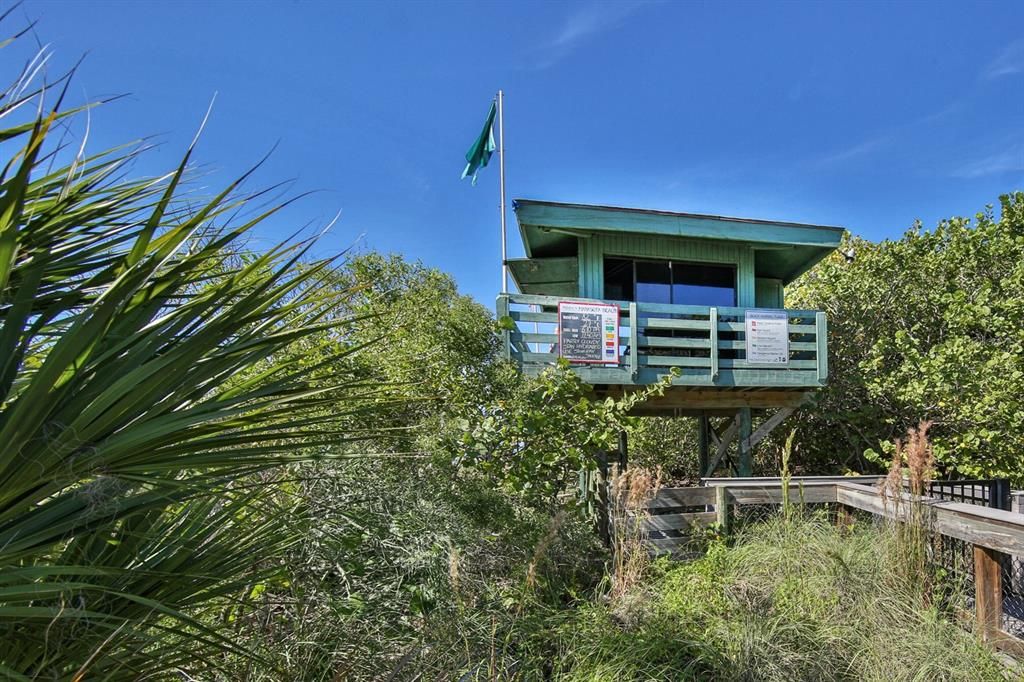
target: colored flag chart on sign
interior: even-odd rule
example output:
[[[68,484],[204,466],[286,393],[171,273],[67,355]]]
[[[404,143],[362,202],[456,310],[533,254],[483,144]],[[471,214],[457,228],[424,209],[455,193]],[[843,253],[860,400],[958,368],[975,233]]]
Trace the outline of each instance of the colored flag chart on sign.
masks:
[[[751,309],[746,311],[745,320],[746,359],[748,363],[780,365],[789,363],[788,316],[785,311]]]
[[[619,306],[591,303],[559,302],[558,311],[559,356],[574,363],[593,364],[619,364]]]

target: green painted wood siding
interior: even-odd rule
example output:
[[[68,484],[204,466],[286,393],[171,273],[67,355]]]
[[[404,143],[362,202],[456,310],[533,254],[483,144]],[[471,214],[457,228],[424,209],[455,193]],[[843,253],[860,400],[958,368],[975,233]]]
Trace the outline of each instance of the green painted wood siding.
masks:
[[[724,242],[626,235],[595,235],[579,239],[579,294],[584,298],[604,299],[603,283],[604,279],[603,265],[605,256],[656,259],[669,259],[682,261],[727,264],[735,266],[737,271],[737,307],[755,307],[757,299],[755,277],[754,252],[748,245]]]
[[[761,308],[784,308],[784,290],[782,281],[778,279],[762,278],[758,277],[755,281],[755,288],[756,292],[755,301],[756,307]]]

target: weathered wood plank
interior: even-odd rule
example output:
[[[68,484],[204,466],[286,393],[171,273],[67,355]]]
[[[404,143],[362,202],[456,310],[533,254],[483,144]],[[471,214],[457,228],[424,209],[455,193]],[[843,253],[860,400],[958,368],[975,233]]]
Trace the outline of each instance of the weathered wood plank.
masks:
[[[731,517],[729,508],[730,504],[729,500],[728,489],[724,488],[715,488],[716,497],[715,508],[716,521],[724,533],[728,534],[731,530]]]
[[[968,504],[926,498],[922,502],[927,508],[932,531],[1007,554],[1024,555],[1024,516],[1017,513]],[[837,499],[839,503],[886,517],[906,520],[912,499],[904,493],[898,506],[894,500],[885,501],[875,488],[840,482],[837,486]]]
[[[659,490],[655,498],[647,503],[646,507],[650,509],[667,509],[685,507],[696,507],[714,504],[715,496],[714,489],[709,487],[690,487],[688,488],[664,488]]]
[[[872,486],[886,479],[885,475],[861,475],[859,476],[794,476],[790,478],[791,484],[803,483],[808,484],[850,483],[865,486]],[[701,479],[701,484],[705,486],[725,486],[730,488],[748,486],[780,485],[782,479],[778,477],[745,477],[713,478],[707,477]]]
[[[643,527],[644,531],[657,530],[683,530],[693,528],[706,528],[716,523],[717,515],[713,512],[701,512],[666,514],[651,515],[643,519]]]
[[[1002,572],[999,552],[976,544],[973,549],[974,565],[976,622],[982,639],[987,641],[998,638],[1001,627],[1002,613]]]
[[[734,488],[726,488],[731,502],[738,505],[765,504],[781,504],[783,499],[781,486],[776,485],[772,486],[746,486]],[[836,502],[836,490],[834,484],[823,483],[825,484],[793,484],[789,486],[789,500],[798,504],[801,500],[806,503],[825,503]]]

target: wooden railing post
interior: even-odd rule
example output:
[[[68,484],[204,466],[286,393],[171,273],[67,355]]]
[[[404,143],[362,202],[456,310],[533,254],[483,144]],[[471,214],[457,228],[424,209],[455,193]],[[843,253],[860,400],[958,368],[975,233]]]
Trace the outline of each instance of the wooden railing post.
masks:
[[[712,384],[716,382],[719,372],[718,324],[718,311],[716,307],[711,307],[709,315],[710,331],[710,375]]]
[[[497,297],[496,306],[496,312],[498,324],[503,325],[509,314],[509,299],[507,295],[502,294]],[[501,355],[506,360],[511,358],[511,335],[509,330],[502,327],[500,332],[501,340]]]
[[[636,377],[639,368],[638,359],[639,352],[638,343],[638,331],[637,326],[638,322],[637,307],[636,302],[629,302],[629,368],[632,379]]]
[[[976,617],[979,633],[984,641],[992,641],[998,639],[1002,626],[1002,576],[1001,557],[999,552],[979,545],[974,545],[975,601]]]
[[[717,515],[717,521],[723,534],[728,534],[730,531],[730,515],[728,497],[728,488],[725,486],[718,486],[715,488],[716,494],[715,510]]]
[[[598,452],[597,492],[596,507],[598,531],[600,537],[605,546],[611,547],[610,501],[609,490],[609,465],[608,452],[603,450]]]
[[[816,355],[817,371],[817,379],[819,383],[825,383],[828,377],[827,331],[827,320],[825,312],[817,312],[815,322]]]

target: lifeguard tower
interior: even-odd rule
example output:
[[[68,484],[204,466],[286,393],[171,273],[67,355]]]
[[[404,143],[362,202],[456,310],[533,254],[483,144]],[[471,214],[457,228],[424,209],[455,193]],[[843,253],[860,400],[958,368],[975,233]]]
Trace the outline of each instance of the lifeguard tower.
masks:
[[[497,315],[512,322],[503,333],[503,352],[529,374],[536,374],[562,357],[600,394],[615,396],[658,381],[676,367],[678,374],[662,397],[646,401],[637,414],[698,417],[700,432],[700,471],[710,477],[724,460],[733,441],[739,442],[734,469],[739,476],[751,476],[753,447],[828,380],[827,321],[823,311],[785,309],[785,287],[838,246],[844,229],[835,227],[628,208],[560,203],[519,199],[513,203],[527,258],[508,261],[509,270],[520,293],[498,295]],[[767,416],[756,431],[751,431],[753,414]]]

